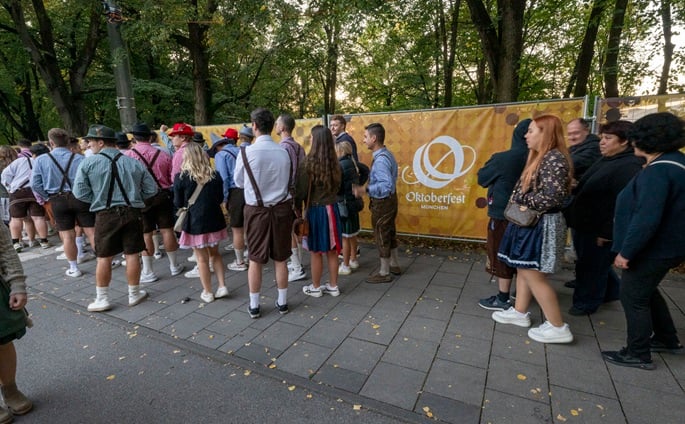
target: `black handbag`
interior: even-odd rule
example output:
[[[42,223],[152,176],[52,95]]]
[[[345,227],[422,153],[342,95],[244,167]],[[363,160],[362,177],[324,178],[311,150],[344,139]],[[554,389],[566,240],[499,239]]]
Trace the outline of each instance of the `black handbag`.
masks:
[[[504,215],[507,221],[522,227],[530,227],[535,226],[541,217],[542,213],[529,208],[529,207],[515,203],[513,200],[510,200],[505,209]]]

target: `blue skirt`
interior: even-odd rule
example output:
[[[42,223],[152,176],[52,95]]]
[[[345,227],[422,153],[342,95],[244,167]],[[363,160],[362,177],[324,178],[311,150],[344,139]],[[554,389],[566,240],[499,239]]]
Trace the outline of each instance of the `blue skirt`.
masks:
[[[563,255],[567,230],[562,213],[545,213],[534,227],[521,227],[509,222],[498,250],[498,258],[509,266],[515,268],[536,270],[545,273],[554,273],[559,268]]]
[[[342,247],[341,234],[341,224],[337,204],[330,204],[323,206],[310,206],[307,211],[307,219],[309,223],[309,235],[304,238],[303,245],[311,252],[316,252],[323,253],[334,250],[340,253]]]
[[[506,229],[498,250],[498,259],[513,268],[533,269],[540,270],[541,264],[540,265],[543,239],[543,221],[541,218],[535,226],[531,227],[521,227],[510,222]]]

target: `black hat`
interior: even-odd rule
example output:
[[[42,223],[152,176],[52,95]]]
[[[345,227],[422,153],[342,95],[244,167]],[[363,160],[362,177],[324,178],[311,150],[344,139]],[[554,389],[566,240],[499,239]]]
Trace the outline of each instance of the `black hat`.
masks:
[[[152,132],[147,124],[143,122],[139,123],[136,123],[133,127],[132,131],[129,132],[135,136],[148,137],[149,137],[153,135],[154,133]]]
[[[116,145],[119,147],[123,148],[127,148],[129,147],[131,143],[126,134],[127,133],[120,132],[116,132]]]
[[[82,137],[87,140],[90,139],[115,140],[116,140],[115,132],[113,129],[103,125],[96,124],[91,126],[86,136]]]
[[[231,140],[227,138],[222,138],[213,143],[211,147],[208,151],[208,155],[212,158],[215,157],[216,153],[218,152],[218,148],[225,145],[230,143],[231,141],[235,142],[235,140]]]
[[[205,139],[203,138],[203,134],[199,132],[194,132],[192,139],[192,141],[200,144],[204,144],[205,143]]]

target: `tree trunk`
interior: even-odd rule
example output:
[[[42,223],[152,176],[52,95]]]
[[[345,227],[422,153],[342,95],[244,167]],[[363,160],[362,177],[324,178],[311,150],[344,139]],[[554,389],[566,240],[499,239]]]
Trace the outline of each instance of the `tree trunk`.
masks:
[[[618,59],[619,55],[622,30],[624,22],[627,5],[629,0],[616,0],[611,27],[609,32],[609,36],[603,71],[605,86],[605,97],[619,97],[618,78]]]
[[[518,98],[520,61],[523,48],[523,20],[526,4],[525,0],[497,0],[496,28],[482,0],[467,0],[473,22],[480,36],[483,53],[487,61],[490,72],[490,77],[493,88],[493,102],[515,102]]]
[[[448,107],[452,106],[453,100],[453,86],[454,74],[459,13],[461,5],[461,0],[450,1],[449,18],[449,31],[447,28],[447,17],[445,13],[444,3],[442,0],[438,2],[439,8],[439,26],[442,57],[442,72],[444,92],[442,107]]]
[[[33,27],[29,30],[22,3],[17,1],[3,1],[2,5],[8,12],[13,22],[18,35],[24,47],[29,53],[41,76],[50,97],[67,131],[76,135],[85,133],[88,124],[86,120],[82,89],[85,76],[89,66],[94,58],[97,45],[102,37],[102,19],[98,5],[93,5],[90,9],[90,17],[88,34],[82,46],[73,46],[72,51],[78,51],[77,56],[69,58],[69,67],[63,70],[60,65],[60,60],[54,48],[55,43],[51,21],[45,9],[43,1],[33,0],[32,4],[36,15],[36,22],[32,22]],[[39,38],[34,38],[33,31],[38,31]],[[68,77],[68,85],[64,77],[65,72]]]
[[[673,57],[674,49],[674,45],[672,41],[671,0],[661,0],[661,15],[664,39],[664,61],[659,82],[659,86],[657,94],[667,94],[668,90],[668,82],[670,74],[670,69]]]
[[[594,47],[596,40],[599,27],[601,22],[601,18],[608,4],[608,0],[595,0],[588,21],[577,59],[568,84],[563,97],[568,98],[572,91],[575,97],[584,97],[587,93],[587,86],[589,77],[592,67],[592,61],[594,54]]]

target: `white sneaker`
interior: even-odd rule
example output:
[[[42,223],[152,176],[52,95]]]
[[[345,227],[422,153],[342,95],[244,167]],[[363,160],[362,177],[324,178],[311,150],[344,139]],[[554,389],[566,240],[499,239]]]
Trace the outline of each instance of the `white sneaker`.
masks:
[[[356,260],[350,260],[349,263],[349,267],[351,270],[355,270],[359,268],[359,262]]]
[[[233,251],[234,249],[234,247],[232,243],[230,243],[223,248],[227,251]]]
[[[217,299],[225,297],[227,297],[229,294],[227,287],[223,286],[225,287],[219,287],[214,295],[214,298]]]
[[[100,298],[102,299],[97,299],[92,303],[88,304],[87,310],[90,312],[102,312],[111,309],[111,306],[107,298]]]
[[[205,292],[203,291],[200,296],[202,301],[203,301],[206,303],[210,303],[214,301],[215,299],[213,294],[209,292]]]
[[[320,288],[324,294],[327,294],[332,296],[335,297],[339,296],[340,292],[338,286],[334,287],[331,287],[329,283],[323,284]]]
[[[302,289],[304,294],[314,297],[318,298],[322,296],[323,294],[321,288],[315,288],[312,283],[311,285],[304,286]]]
[[[351,267],[345,266],[344,264],[340,264],[338,270],[338,274],[341,275],[350,275],[351,273]]]
[[[39,246],[39,242],[38,241],[34,239],[35,240],[29,240],[26,244],[27,247],[30,248],[36,247]]]
[[[65,274],[70,277],[72,277],[76,278],[82,276],[82,272],[78,269],[68,269]]]
[[[122,261],[115,259],[113,259],[111,263],[111,269],[114,269],[122,265],[125,266],[126,266],[126,260]]]
[[[92,260],[95,259],[95,255],[93,253],[89,252],[86,252],[82,255],[77,257],[77,264],[81,264]]]
[[[194,253],[192,253],[194,254],[190,256],[187,260],[190,262],[197,262],[197,259]]]
[[[64,250],[64,245],[62,244],[60,245],[56,247],[55,247],[54,251],[57,252],[63,252]]]
[[[518,326],[527,328],[531,326],[530,314],[529,312],[523,313],[517,312],[513,306],[508,309],[503,311],[495,311],[492,315],[492,319],[499,323],[508,324],[513,324]]]
[[[199,270],[198,266],[196,265],[193,269],[185,273],[184,276],[187,278],[198,278],[200,277]]]
[[[528,333],[528,337],[538,342],[545,343],[569,343],[573,341],[573,336],[567,323],[565,323],[560,327],[553,326],[549,321],[547,321],[538,327],[529,329]]]
[[[288,261],[287,264],[287,268],[290,272],[291,271],[297,268],[292,261]]]
[[[226,266],[228,269],[234,271],[247,271],[248,267],[246,263],[245,262],[239,263],[235,260]]]
[[[64,253],[62,253],[56,257],[56,260],[67,260],[66,254]]]
[[[157,251],[153,253],[153,258],[157,260],[162,258],[163,256],[163,254],[159,251]]]
[[[142,283],[151,283],[156,281],[159,279],[157,275],[153,272],[149,273],[141,273],[139,282]]]
[[[178,264],[174,267],[170,267],[171,276],[176,276],[182,273],[185,268],[185,266],[181,264]]]
[[[301,280],[306,278],[306,274],[302,266],[301,268],[300,266],[299,270],[293,270],[289,271],[288,276],[288,282],[291,282]]]
[[[136,305],[140,303],[146,298],[148,297],[148,293],[144,290],[139,290],[139,292],[137,296],[133,296],[129,295],[129,306],[131,307]]]

